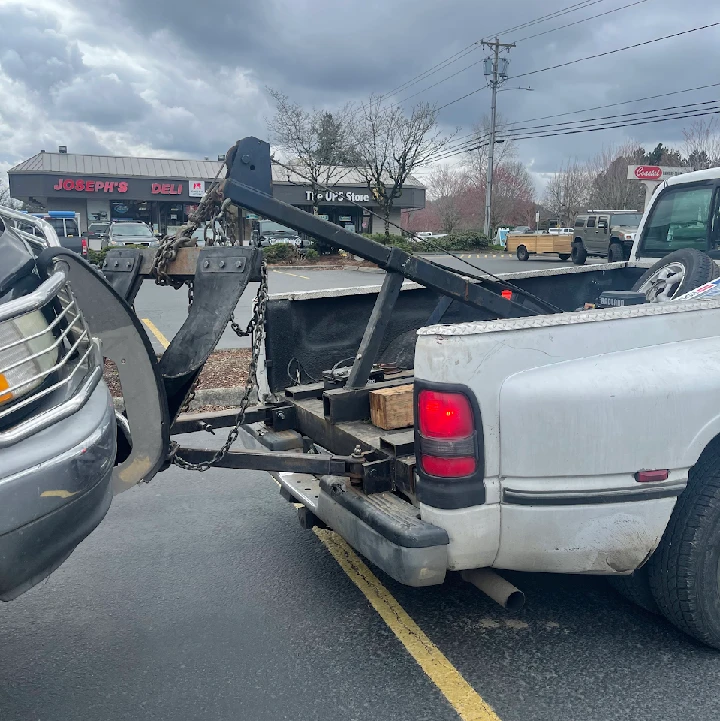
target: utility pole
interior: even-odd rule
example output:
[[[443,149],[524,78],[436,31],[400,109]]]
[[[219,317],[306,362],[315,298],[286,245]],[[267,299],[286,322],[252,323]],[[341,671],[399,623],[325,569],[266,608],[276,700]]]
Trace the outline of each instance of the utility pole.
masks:
[[[488,160],[486,184],[486,195],[484,221],[484,233],[486,237],[490,238],[491,226],[492,184],[493,176],[494,150],[496,131],[497,89],[499,85],[507,79],[507,70],[509,63],[507,59],[499,57],[501,49],[509,49],[515,47],[515,43],[501,43],[496,37],[494,41],[482,41],[482,45],[492,49],[492,57],[485,59],[485,75],[490,77],[489,83],[492,91],[490,131],[490,136],[488,150]]]

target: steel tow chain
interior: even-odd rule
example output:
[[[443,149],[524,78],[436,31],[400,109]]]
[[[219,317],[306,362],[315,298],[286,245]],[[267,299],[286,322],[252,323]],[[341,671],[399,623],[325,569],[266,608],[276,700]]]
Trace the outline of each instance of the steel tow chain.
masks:
[[[175,236],[163,238],[160,242],[153,264],[153,273],[157,285],[170,285],[176,289],[181,288],[184,282],[172,279],[167,272],[168,265],[177,257],[178,248],[197,245],[197,241],[191,236],[204,224],[203,235],[207,245],[213,245],[215,226],[218,221],[222,225],[222,220],[226,217],[227,203],[223,198],[221,184],[218,180],[220,174],[225,164],[224,162],[218,170],[212,185],[204,195],[195,211],[189,218],[188,223],[181,227]],[[208,221],[212,221],[213,238],[208,238],[207,228]],[[215,210],[216,206],[220,208],[216,214]]]
[[[258,366],[264,338],[265,317],[268,294],[268,286],[267,265],[263,262],[261,268],[261,280],[255,300],[253,315],[248,326],[249,331],[252,335],[252,350],[248,374],[236,417],[234,425],[231,429],[224,444],[213,456],[209,461],[198,463],[190,463],[177,454],[179,444],[172,442],[170,457],[172,462],[184,469],[202,472],[206,471],[221,460],[227,453],[238,437],[250,402],[253,390],[258,390]]]

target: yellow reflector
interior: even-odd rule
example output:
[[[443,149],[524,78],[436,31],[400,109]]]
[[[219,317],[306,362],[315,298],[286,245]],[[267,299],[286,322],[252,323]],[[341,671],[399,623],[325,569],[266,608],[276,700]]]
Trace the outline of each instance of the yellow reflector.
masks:
[[[10,386],[4,374],[0,374],[0,403],[8,401],[12,399],[13,395],[12,393],[2,393],[2,391],[7,390]]]

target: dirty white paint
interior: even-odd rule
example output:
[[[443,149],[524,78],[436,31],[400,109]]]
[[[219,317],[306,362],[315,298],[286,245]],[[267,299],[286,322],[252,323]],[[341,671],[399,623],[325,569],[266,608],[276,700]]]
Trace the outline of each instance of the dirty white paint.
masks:
[[[583,573],[611,574],[630,571],[639,566],[656,547],[668,522],[676,499],[666,498],[656,500],[628,503],[573,506],[514,506],[503,503],[502,512],[500,549],[494,564],[496,568],[534,572]]]
[[[720,432],[720,301],[696,301],[427,328],[419,332],[415,364],[416,378],[466,385],[477,397],[482,417],[486,473],[491,488],[552,495],[612,493],[649,487],[635,482],[634,473],[644,469],[669,469],[669,479],[654,487],[681,492],[689,471],[708,442]],[[453,568],[469,568],[471,563],[515,570],[584,573],[624,573],[640,565],[659,542],[675,503],[674,497],[643,501],[545,506],[512,504],[502,500],[482,510],[468,509],[459,522],[445,512],[422,507],[422,517],[449,530]]]

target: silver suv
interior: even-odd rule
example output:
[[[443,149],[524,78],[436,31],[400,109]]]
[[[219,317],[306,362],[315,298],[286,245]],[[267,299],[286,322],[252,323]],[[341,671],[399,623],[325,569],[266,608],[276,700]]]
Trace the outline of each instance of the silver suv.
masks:
[[[624,261],[629,258],[637,229],[643,214],[633,210],[600,210],[577,216],[574,229],[574,237],[571,255],[573,263],[580,265],[584,264],[588,256],[608,257],[608,262]]]

